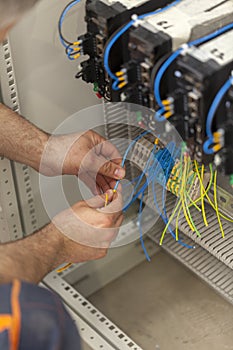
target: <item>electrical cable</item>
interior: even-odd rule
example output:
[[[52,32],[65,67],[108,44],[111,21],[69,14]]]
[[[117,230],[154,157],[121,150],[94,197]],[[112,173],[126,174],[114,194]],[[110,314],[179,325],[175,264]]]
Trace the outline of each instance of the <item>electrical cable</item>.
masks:
[[[186,185],[185,184],[184,191],[184,200],[186,209],[188,216],[193,228],[194,228],[194,232],[196,233],[198,237],[201,237],[201,235],[195,224],[190,211],[189,206],[187,202],[187,200],[189,193],[186,189]],[[191,192],[192,186],[195,180],[195,176],[194,175],[190,186],[190,190]],[[191,165],[191,161],[189,157],[189,166]]]
[[[154,204],[161,218],[166,225],[160,239],[160,245],[162,245],[167,229],[176,241],[183,246],[190,249],[194,249],[196,246],[191,246],[183,242],[179,238],[178,227],[180,214],[182,209],[187,222],[191,230],[201,237],[201,235],[196,226],[192,217],[189,207],[197,205],[195,203],[206,197],[216,212],[218,219],[220,229],[223,237],[225,236],[220,217],[227,218],[219,212],[217,200],[217,183],[216,185],[217,173],[214,174],[214,198],[215,204],[212,203],[208,195],[208,194],[213,182],[213,171],[211,163],[210,166],[210,180],[206,189],[203,182],[204,176],[204,166],[199,170],[197,161],[194,161],[193,167],[191,161],[185,148],[185,143],[182,147],[181,154],[174,142],[170,142],[165,148],[158,150],[155,144],[146,163],[145,167],[140,175],[136,178],[137,182],[134,191],[134,196],[130,203],[122,210],[126,211],[138,198],[140,201],[138,218],[140,239],[143,250],[148,261],[150,261],[150,258],[145,246],[143,239],[142,222],[142,211],[145,192],[149,187],[152,182]],[[174,169],[173,176],[175,182],[178,175],[181,179],[180,192],[178,193],[178,187],[175,191],[177,196],[179,196],[178,202],[169,219],[168,218],[166,209],[165,194],[166,185],[172,173],[173,168]],[[193,201],[190,195],[193,184],[198,177],[200,184],[200,189],[201,197]],[[146,131],[133,140],[128,147],[123,158],[122,165],[124,165],[126,158],[133,145],[146,134],[152,131]],[[162,186],[162,209],[160,209],[157,201],[155,187],[156,182]],[[175,223],[175,234],[171,227],[171,224],[176,214],[177,215]],[[174,159],[176,159],[180,153],[179,170],[175,164]],[[144,184],[142,184],[143,175],[148,175]],[[187,199],[190,198],[192,202],[188,204]],[[202,202],[202,211],[205,210]],[[161,179],[162,173],[164,173],[162,181]],[[152,157],[154,157],[154,162],[152,163]],[[184,160],[184,169],[183,166],[183,158]],[[202,217],[206,217],[205,213]],[[187,185],[189,188],[187,191]],[[142,183],[140,190],[139,188]]]
[[[116,74],[113,73],[109,65],[109,60],[110,52],[113,46],[124,33],[132,26],[138,21],[142,20],[148,17],[165,11],[175,6],[183,0],[175,0],[175,1],[168,5],[163,8],[161,8],[151,12],[137,16],[137,15],[129,22],[118,30],[110,39],[107,44],[105,48],[104,55],[104,65],[105,69],[109,76],[113,81],[113,90],[119,90],[119,88],[116,84],[120,81]]]
[[[225,238],[225,234],[223,228],[220,217],[219,209],[218,209],[217,192],[217,171],[215,171],[214,178],[214,200],[216,211],[218,221],[220,229],[222,234],[222,238]]]
[[[197,162],[195,159],[194,162],[196,170],[200,183],[200,184],[203,188],[204,190],[205,188],[203,182],[201,181],[201,177],[198,169]],[[227,221],[228,221],[232,223],[233,223],[233,219],[230,218],[226,216],[220,212],[219,211],[219,216]],[[208,201],[212,208],[216,211],[216,207],[215,206],[211,200],[207,193],[205,195]]]
[[[153,186],[152,187],[153,193],[154,203],[160,216],[166,225],[168,225],[167,228],[172,236],[178,243],[184,247],[189,249],[193,249],[194,247],[187,244],[181,241],[176,239],[176,235],[171,228],[171,226],[168,219],[166,211],[166,208],[163,204],[163,206],[165,210],[164,215],[163,214],[160,209],[157,200],[155,190],[155,182],[157,179],[156,175],[156,171],[154,170]],[[161,246],[163,240],[161,242],[160,240]],[[165,236],[165,232],[166,232],[165,230],[164,234]]]
[[[214,154],[215,152],[214,147],[212,146],[214,142],[214,137],[212,131],[212,126],[214,117],[219,106],[223,98],[227,92],[233,84],[233,76],[231,76],[224,84],[219,90],[214,99],[211,105],[207,116],[206,125],[206,133],[208,138],[205,142],[203,146],[204,152],[207,154]]]
[[[140,201],[139,210],[138,219],[139,225],[140,239],[141,245],[147,260],[149,262],[151,261],[150,257],[145,246],[143,238],[142,225],[142,211],[143,205],[144,193],[143,191]]]
[[[209,164],[210,174],[210,179],[209,183],[207,187],[203,193],[203,195],[205,198],[207,193],[208,194],[211,187],[213,183],[213,169],[212,164]],[[195,207],[196,203],[199,203],[197,202],[201,201],[201,196],[198,198],[190,204],[190,208],[193,204]],[[202,210],[198,207],[200,211]]]
[[[122,165],[122,169],[125,165],[125,164],[128,154],[133,147],[137,141],[138,141],[142,138],[149,133],[152,133],[150,132],[152,131],[148,130],[144,132],[143,133],[138,135],[130,144],[126,150],[122,160],[121,167]],[[119,185],[120,181],[119,179],[116,183],[115,187],[114,188],[114,192],[115,190],[116,192]]]
[[[66,39],[63,35],[62,30],[63,23],[65,18],[67,14],[74,6],[78,4],[81,0],[74,0],[69,3],[62,12],[60,17],[59,19],[58,26],[59,36],[61,43],[65,48],[67,56],[70,60],[75,60],[80,57],[81,53],[80,54],[81,48],[80,46],[81,42],[82,41],[71,42]]]
[[[204,186],[200,186],[201,200],[202,214],[205,226],[208,227],[208,223],[207,221],[205,209],[204,196]],[[204,165],[202,165],[201,170],[201,181],[203,185],[204,175]]]

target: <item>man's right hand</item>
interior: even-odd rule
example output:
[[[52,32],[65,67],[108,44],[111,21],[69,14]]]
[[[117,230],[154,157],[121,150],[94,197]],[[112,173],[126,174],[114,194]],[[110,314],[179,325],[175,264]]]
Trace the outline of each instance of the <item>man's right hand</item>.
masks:
[[[53,220],[53,231],[55,230],[60,239],[63,239],[62,250],[63,251],[58,253],[62,255],[64,262],[70,262],[74,263],[79,262],[98,259],[105,256],[111,243],[116,237],[123,220],[122,207],[122,198],[119,193],[115,194],[110,189],[107,193],[108,199],[108,205],[105,207],[106,198],[106,194],[95,197],[87,201],[83,201],[79,202],[70,208],[56,216]]]

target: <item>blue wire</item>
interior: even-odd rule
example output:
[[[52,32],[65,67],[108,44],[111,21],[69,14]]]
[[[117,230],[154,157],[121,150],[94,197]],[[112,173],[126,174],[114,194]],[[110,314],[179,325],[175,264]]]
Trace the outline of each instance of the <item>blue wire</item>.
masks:
[[[143,237],[142,226],[142,209],[144,196],[144,192],[143,192],[141,197],[140,202],[138,218],[139,225],[140,239],[141,245],[147,260],[150,262],[151,260],[144,243]]]
[[[132,199],[123,209],[124,212],[128,210],[128,209],[139,197],[148,187],[152,181],[154,176],[155,176],[155,172],[158,165],[158,161],[159,163],[164,154],[164,150],[160,150],[154,155],[155,157],[155,158],[154,162],[149,171],[149,173],[148,177],[146,181],[141,188]],[[144,175],[145,171],[145,169],[143,173]]]
[[[159,207],[156,199],[155,186],[155,182],[157,179],[157,171],[158,165],[161,161],[163,165],[162,168],[165,169],[166,167],[166,178],[168,177],[170,166],[167,165],[163,160],[165,152],[169,152],[170,159],[170,164],[172,160],[172,154],[175,147],[174,142],[171,142],[165,150],[161,150],[154,154],[155,158],[153,164],[148,171],[148,178],[145,183],[142,187],[137,193],[128,205],[123,208],[124,213],[141,195],[140,202],[138,222],[139,222],[140,239],[143,250],[148,261],[150,261],[150,258],[146,250],[143,239],[142,228],[141,219],[142,221],[142,209],[144,194],[146,189],[147,189],[151,182],[153,182],[153,190],[154,202],[160,216],[163,220],[167,226],[168,221],[167,212],[166,214],[165,204],[163,205],[165,217],[162,213]],[[187,248],[192,249],[195,247],[188,245],[180,240],[177,243]],[[168,229],[174,239],[176,239],[176,236],[169,225]],[[173,157],[176,157],[180,152],[177,148]],[[138,178],[140,179],[142,177],[142,173]],[[143,172],[145,174],[145,168]],[[165,202],[164,198],[162,202]],[[147,162],[147,164],[149,163],[151,162]]]
[[[63,11],[60,17],[59,22],[59,27],[61,33],[62,31],[62,26],[65,18],[68,12],[77,4],[82,0],[75,0],[69,4]],[[68,51],[67,55],[70,60],[75,60],[70,55],[74,52],[72,48],[70,48],[70,44],[66,43],[64,39],[63,39],[61,35],[59,35],[60,40],[62,44]]]
[[[160,122],[165,120],[165,118],[161,115],[162,110],[164,112],[165,111],[160,94],[160,84],[163,76],[166,71],[169,67],[176,59],[184,49],[185,48],[181,47],[179,49],[172,53],[172,54],[163,64],[160,68],[155,79],[154,84],[154,95],[156,100],[158,104],[161,109],[155,113],[155,119]],[[210,34],[196,40],[187,43],[187,47],[190,48],[194,46],[199,45],[205,42],[215,38],[222,34],[231,29],[233,29],[233,23],[231,23]]]
[[[105,69],[112,80],[113,78],[114,82],[117,78],[115,74],[113,74],[110,68],[109,63],[109,58],[110,52],[112,47],[119,38],[132,26],[135,21],[133,20],[130,21],[130,22],[126,24],[123,28],[119,30],[116,34],[109,42],[106,47],[104,54],[104,63]]]
[[[203,149],[206,154],[212,154],[214,153],[214,149],[210,147],[213,145],[214,138],[213,140],[212,126],[214,117],[219,106],[224,96],[233,84],[233,77],[231,76],[224,84],[220,89],[216,95],[211,105],[207,116],[206,125],[206,132],[208,139],[203,145]]]
[[[141,173],[140,175],[133,179],[127,183],[123,184],[122,187],[127,187],[138,181],[138,180],[141,176]]]
[[[144,132],[138,136],[131,142],[126,151],[123,157],[121,165],[122,167],[123,168],[125,164],[128,154],[137,141],[141,139],[143,137],[149,133],[152,133],[150,132],[152,131],[148,130]],[[119,179],[116,183],[115,188],[114,186],[114,191],[116,191],[119,185],[120,181]]]
[[[148,169],[152,158],[157,147],[157,145],[154,145],[153,149],[148,159],[144,169],[142,172],[137,184],[136,185],[134,188],[134,192],[136,192],[136,191],[140,185],[141,181],[142,181],[143,177],[146,173]]]
[[[133,198],[130,203],[123,208],[123,212],[126,212],[129,208],[139,197],[148,187],[152,181],[153,180],[154,172],[154,168],[155,164],[159,158],[161,158],[162,154],[163,153],[159,151],[155,156],[154,164],[152,165],[150,169],[148,178],[147,178],[145,183]],[[157,158],[158,156],[158,159]]]
[[[229,30],[233,29],[233,23],[231,23],[227,25],[205,36],[188,43],[189,48],[190,47],[194,46],[199,45],[215,38]]]
[[[152,180],[152,178],[150,177],[148,182],[148,179],[145,183],[133,198],[130,203],[123,208],[123,212],[126,212],[129,208],[140,196],[148,187]]]
[[[129,22],[114,35],[109,41],[105,49],[104,56],[104,63],[105,69],[112,80],[114,80],[113,86],[113,90],[114,89],[120,90],[119,89],[116,84],[119,82],[117,76],[113,73],[112,72],[109,65],[109,60],[110,52],[113,46],[120,37],[136,22],[136,20],[132,20]],[[177,0],[172,3],[168,5],[161,9],[144,14],[137,17],[138,20],[142,20],[149,16],[154,15],[155,15],[164,11],[165,11],[181,2],[183,0]]]
[[[168,68],[176,59],[180,54],[182,50],[182,48],[180,48],[172,54],[163,64],[159,70],[158,73],[154,82],[154,92],[155,98],[161,110],[165,111],[164,108],[160,94],[160,85],[162,78],[164,74]],[[155,115],[156,120],[159,121],[165,120],[164,116],[163,119],[160,119],[160,117]],[[157,113],[161,113],[159,110]]]
[[[156,176],[154,176],[153,181],[152,187],[153,193],[154,203],[160,216],[166,225],[167,225],[169,221],[168,218],[166,210],[165,201],[166,200],[162,199],[162,205],[164,213],[164,216],[163,213],[160,209],[157,200],[155,190],[155,186]],[[194,246],[191,246],[185,243],[180,240],[178,240],[177,243],[186,248],[190,249],[194,249]],[[169,224],[168,229],[169,231],[174,240],[176,240],[176,236]],[[163,187],[163,191],[165,192],[165,189],[166,183],[165,183]],[[176,156],[177,156],[179,152],[177,149]],[[165,181],[166,182],[166,178]]]

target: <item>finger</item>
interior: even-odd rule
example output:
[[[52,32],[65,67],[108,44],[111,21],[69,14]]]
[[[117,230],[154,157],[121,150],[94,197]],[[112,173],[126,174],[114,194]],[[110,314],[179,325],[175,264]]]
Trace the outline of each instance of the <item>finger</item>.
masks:
[[[99,195],[87,200],[84,202],[81,203],[86,206],[87,205],[90,207],[97,209],[100,209],[105,207],[107,203],[107,202],[111,202],[113,198],[113,194],[114,194],[112,190],[108,190],[107,193],[105,193],[101,195]]]
[[[106,178],[102,175],[97,175],[96,180],[96,182],[98,185],[103,191],[103,193],[108,192],[106,191],[112,188],[113,188],[115,187],[111,187],[109,183]]]
[[[100,155],[97,160],[100,166],[99,165],[98,173],[99,173],[105,176],[109,177],[113,179],[120,180],[124,178],[126,173],[125,174],[125,169],[120,166],[112,161],[106,161],[106,159],[102,156]]]
[[[123,205],[122,197],[121,195],[117,193],[118,194],[114,194],[113,200],[106,206],[101,208],[101,212],[107,214],[111,214],[111,219],[112,217],[113,222],[117,222],[115,221],[122,215],[122,211]]]
[[[79,177],[81,180],[81,181],[85,183],[85,184],[91,191],[95,196],[98,195],[102,194],[102,191],[98,184],[96,184],[96,183],[91,175],[87,174],[89,173],[87,171],[85,174],[83,173],[79,175]]]
[[[105,180],[106,180],[108,184],[110,189],[114,189],[116,184],[116,180],[111,178],[107,176],[103,176]],[[100,176],[102,176],[101,174]]]
[[[96,153],[94,149],[92,149],[87,153],[80,166],[79,173],[79,177],[81,173],[85,173],[87,171],[91,172],[95,174],[100,174],[115,179],[120,179],[124,178],[125,174],[125,169],[123,168],[118,164],[117,164],[110,160],[105,158],[103,155],[99,154]]]

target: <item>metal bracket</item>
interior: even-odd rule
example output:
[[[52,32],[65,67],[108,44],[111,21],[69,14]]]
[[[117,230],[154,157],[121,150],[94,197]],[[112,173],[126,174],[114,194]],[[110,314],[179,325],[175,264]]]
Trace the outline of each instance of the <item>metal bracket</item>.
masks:
[[[69,308],[73,310],[78,317],[81,318],[87,323],[98,333],[100,337],[104,339],[108,344],[108,349],[129,350],[143,350],[123,332],[103,314],[98,310],[86,299],[69,284],[64,281],[64,280],[54,272],[47,276],[44,280],[45,285],[53,290],[60,295],[65,303]],[[94,338],[91,345],[89,341],[89,345],[94,349],[98,349],[97,345]],[[80,329],[82,333],[82,328],[80,328]]]
[[[17,199],[19,204],[19,208],[23,208],[20,212],[22,228],[21,229],[25,234],[29,234],[37,230],[38,228],[36,216],[36,210],[34,200],[32,187],[30,177],[30,171],[28,167],[24,165],[13,162],[11,162],[12,174],[15,183],[13,192],[17,194]],[[2,93],[3,100],[4,104],[10,108],[15,112],[20,113],[20,109],[16,82],[9,40],[5,40],[0,50],[0,70]]]

